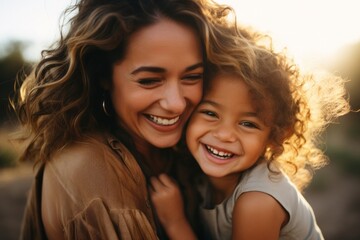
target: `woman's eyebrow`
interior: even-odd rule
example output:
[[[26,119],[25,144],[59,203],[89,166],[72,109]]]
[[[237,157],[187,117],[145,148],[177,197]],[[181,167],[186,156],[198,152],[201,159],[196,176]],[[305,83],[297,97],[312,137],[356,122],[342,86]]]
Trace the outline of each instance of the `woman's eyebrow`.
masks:
[[[158,73],[162,73],[166,72],[166,69],[161,67],[149,66],[142,66],[137,68],[131,72],[132,75],[136,74],[140,72],[147,72]],[[203,62],[199,62],[186,68],[185,71],[190,71],[196,69],[200,67],[203,67]]]
[[[148,72],[159,73],[163,73],[167,71],[165,69],[160,67],[146,66],[142,66],[138,68],[137,68],[131,72],[132,75],[136,74],[140,72]]]
[[[190,71],[196,69],[200,67],[203,67],[204,63],[203,65],[203,62],[198,62],[200,63],[197,63],[186,68],[185,71]]]

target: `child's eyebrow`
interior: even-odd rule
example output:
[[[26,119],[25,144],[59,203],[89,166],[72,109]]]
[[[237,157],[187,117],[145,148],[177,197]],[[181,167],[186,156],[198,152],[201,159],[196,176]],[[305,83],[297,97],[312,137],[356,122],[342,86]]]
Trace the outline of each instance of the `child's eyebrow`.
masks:
[[[206,99],[205,99],[200,102],[199,106],[204,104],[208,104],[213,106],[216,107],[220,107],[222,106],[218,103],[214,101]],[[246,116],[259,118],[260,117],[258,112],[254,111],[250,111],[252,112],[243,112],[242,115]]]
[[[221,105],[216,102],[210,100],[204,99],[199,103],[202,104],[208,104],[216,106],[218,106]]]
[[[251,112],[244,112],[243,114],[247,116],[259,117],[259,116],[258,112],[253,111]]]

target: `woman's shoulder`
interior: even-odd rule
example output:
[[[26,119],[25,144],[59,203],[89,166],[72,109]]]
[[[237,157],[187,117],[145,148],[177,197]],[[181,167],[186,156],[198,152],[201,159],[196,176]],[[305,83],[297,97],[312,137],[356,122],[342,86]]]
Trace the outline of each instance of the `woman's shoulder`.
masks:
[[[86,201],[97,196],[113,196],[110,198],[114,198],[125,189],[137,189],[142,193],[139,186],[143,186],[145,181],[140,169],[132,156],[126,158],[128,165],[124,163],[124,160],[117,151],[113,148],[105,137],[93,137],[78,141],[73,143],[54,155],[52,159],[45,164],[44,177],[44,182],[54,190],[50,191],[63,191],[67,193],[66,195],[71,196],[75,199],[81,199]]]
[[[55,154],[51,160],[46,164],[45,171],[51,171],[51,176],[56,176],[57,180],[64,182],[64,185],[75,185],[79,182],[85,183],[91,183],[93,189],[98,184],[100,188],[107,184],[114,185],[118,184],[118,187],[130,180],[130,178],[140,174],[141,172],[135,160],[122,144],[114,138],[110,136],[97,134],[98,135],[91,135],[70,144]]]
[[[104,137],[100,135],[92,135],[75,141],[70,143],[63,148],[57,151],[49,162],[51,165],[57,168],[61,168],[65,167],[69,168],[75,168],[80,167],[84,165],[91,165],[91,163],[96,162],[101,163],[103,158],[105,157],[104,152],[109,151]]]
[[[121,170],[121,155],[110,146],[110,140],[106,135],[94,134],[75,141],[69,144],[62,149],[56,152],[53,156],[45,165],[45,173],[50,172],[49,176],[55,178],[64,185],[68,186],[71,185],[76,185],[77,182],[89,183],[109,181],[117,176]]]
[[[143,210],[147,217],[151,217],[151,210],[147,207],[146,202],[147,194],[145,180],[139,181],[135,181],[133,176],[138,176],[142,173],[132,172],[127,168],[117,150],[122,150],[123,145],[109,138],[101,136],[86,138],[68,145],[60,151],[49,161],[45,165],[42,190],[43,208],[48,210],[42,215],[46,215],[49,221],[65,221],[61,224],[65,226],[82,227],[92,227],[91,221],[96,220],[100,220],[100,222],[95,222],[96,226],[104,225],[107,220],[111,221],[116,228],[118,219],[129,219],[129,221],[138,221],[137,215],[142,214],[138,209]],[[88,217],[97,215],[95,218]],[[59,220],[59,216],[63,217]]]

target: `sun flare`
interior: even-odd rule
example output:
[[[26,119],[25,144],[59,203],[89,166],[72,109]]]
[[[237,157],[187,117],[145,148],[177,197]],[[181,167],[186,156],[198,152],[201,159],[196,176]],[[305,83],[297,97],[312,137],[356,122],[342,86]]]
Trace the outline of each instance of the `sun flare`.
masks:
[[[338,0],[331,1],[325,0],[295,0],[291,1],[283,0],[275,0],[271,1],[265,0],[243,0],[239,1],[231,0],[218,0],[218,2],[230,5],[235,9],[238,22],[246,26],[250,26],[272,36],[276,47],[282,48],[286,48],[290,55],[301,65],[305,67],[310,68],[322,61],[327,61],[335,57],[343,46],[360,41],[360,28],[354,28],[360,21],[358,10],[359,4],[357,0],[346,0],[342,1]]]

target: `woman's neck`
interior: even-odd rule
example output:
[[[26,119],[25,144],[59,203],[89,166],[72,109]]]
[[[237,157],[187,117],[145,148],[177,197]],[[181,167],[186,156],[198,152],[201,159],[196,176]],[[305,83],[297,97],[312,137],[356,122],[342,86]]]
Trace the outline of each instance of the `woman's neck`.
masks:
[[[120,137],[120,140],[126,142],[128,147],[132,152],[137,161],[144,173],[147,177],[152,176],[156,176],[162,173],[167,171],[171,165],[171,157],[165,149],[161,149],[154,146],[142,138],[136,135],[124,130],[125,128],[120,124],[121,127],[116,129],[116,131]]]
[[[147,175],[154,176],[158,176],[158,175],[167,171],[170,164],[171,164],[171,160],[168,154],[166,154],[166,150],[157,148],[149,144],[135,144],[137,150],[140,154],[142,158],[138,160],[141,160],[143,164],[143,170],[148,172],[144,173]]]

